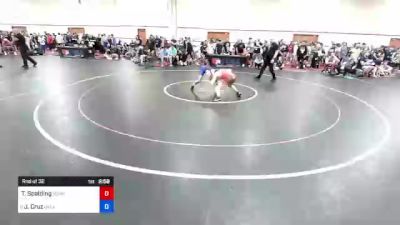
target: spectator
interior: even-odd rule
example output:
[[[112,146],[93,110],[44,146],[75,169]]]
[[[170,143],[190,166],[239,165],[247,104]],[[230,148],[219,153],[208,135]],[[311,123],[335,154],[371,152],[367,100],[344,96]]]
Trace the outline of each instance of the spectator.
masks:
[[[16,55],[16,49],[12,42],[7,38],[4,38],[2,41],[2,48],[5,56],[6,55],[13,53]]]
[[[222,40],[217,40],[216,47],[216,54],[221,55],[223,52],[223,44]]]
[[[164,67],[165,63],[165,58],[169,63],[169,57],[167,49],[165,47],[161,47],[160,51],[159,52],[159,57],[161,60],[161,67]]]
[[[246,47],[244,43],[243,43],[241,39],[239,39],[235,45],[235,51],[237,55],[243,55],[244,53],[245,47]]]
[[[345,42],[343,42],[340,49],[340,55],[339,59],[341,59],[347,56],[348,54],[348,50],[347,43]]]
[[[102,43],[102,35],[99,35],[96,39],[94,44],[93,46],[95,50],[96,51],[101,52],[99,53],[104,54],[106,52],[105,48]]]
[[[62,36],[59,32],[56,37],[56,41],[57,45],[63,45],[64,43],[64,39],[63,34]]]
[[[263,63],[263,57],[261,53],[260,54],[260,49],[259,47],[255,49],[254,56],[254,64],[255,68],[260,69]]]
[[[192,61],[193,60],[195,59],[194,55],[194,51],[193,46],[189,37],[188,39],[187,37],[186,42],[186,48],[185,46],[187,56],[190,56]]]
[[[72,36],[70,32],[68,32],[63,36],[65,36],[64,39],[66,45],[69,45],[72,41]]]
[[[147,55],[145,51],[143,46],[139,46],[138,49],[138,54],[140,62],[140,65],[144,65],[144,63],[146,59]]]
[[[142,41],[139,36],[138,34],[136,37],[135,43],[136,47],[141,46],[143,42]]]
[[[200,51],[202,55],[202,57],[206,57],[208,53],[207,50],[208,48],[207,41],[203,41],[205,42],[201,42]]]
[[[373,60],[371,55],[369,51],[366,51],[364,55],[360,57],[360,63],[362,70],[364,78],[365,77],[375,77],[376,68],[375,67],[374,60]]]
[[[255,65],[253,65],[254,46],[254,42],[252,38],[250,37],[247,43],[246,50],[249,56],[249,61],[248,63],[251,67]]]
[[[379,66],[377,70],[377,75],[380,76],[391,76],[393,71],[393,67],[392,67],[388,65],[388,61],[384,61],[382,64],[382,65]]]
[[[282,40],[279,42],[281,43],[280,46],[280,51],[278,55],[277,66],[282,70],[285,65],[285,64],[287,57],[289,49],[288,50],[288,45]]]
[[[47,46],[49,49],[50,50],[54,49],[53,48],[53,42],[55,41],[53,36],[51,34],[47,34]]]
[[[308,58],[308,51],[306,46],[305,43],[302,43],[298,48],[296,53],[299,66],[297,66],[297,68],[304,69],[304,65]]]
[[[326,58],[325,65],[324,69],[322,71],[323,73],[327,72],[330,73],[334,73],[338,74],[339,73],[338,69],[338,65],[340,61],[338,57],[336,56],[335,51],[330,50],[332,51],[329,52],[329,56]]]
[[[106,35],[104,34],[102,34],[101,38],[101,42],[104,47],[106,48],[110,45],[107,44],[109,43]]]
[[[393,54],[391,58],[391,60],[394,66],[398,68],[400,71],[400,48],[394,53]]]
[[[160,37],[158,36],[156,36],[155,39],[156,48],[159,49],[160,49],[162,45],[162,41]]]
[[[170,66],[177,66],[178,64],[179,58],[177,50],[174,44],[173,46],[171,43],[169,50],[170,51],[169,53],[171,57],[171,62]]]
[[[319,43],[314,46],[311,56],[312,58],[311,63],[311,67],[314,68],[319,68],[320,64],[323,59],[323,57],[325,53],[321,45]]]
[[[288,52],[287,56],[286,61],[291,64],[293,63],[294,55],[294,43],[292,40],[288,46]]]
[[[169,48],[168,47],[168,43],[167,39],[161,36],[160,38],[161,40],[161,47]]]
[[[213,39],[211,40],[210,41],[207,46],[207,53],[210,54],[215,54],[216,50],[216,44],[214,40]]]
[[[343,76],[346,76],[348,72],[349,73],[352,74],[356,74],[356,68],[357,64],[355,60],[353,58],[349,57],[348,58],[347,56],[348,60],[344,65],[343,70]]]
[[[229,41],[225,41],[224,44],[223,53],[229,55],[231,55],[232,54],[230,42]]]
[[[150,35],[149,39],[147,39],[147,41],[146,45],[149,50],[151,55],[154,55],[156,46],[155,39],[153,35]]]
[[[355,44],[353,48],[351,50],[351,57],[355,60],[356,60],[360,57],[361,49],[361,48],[359,44]]]

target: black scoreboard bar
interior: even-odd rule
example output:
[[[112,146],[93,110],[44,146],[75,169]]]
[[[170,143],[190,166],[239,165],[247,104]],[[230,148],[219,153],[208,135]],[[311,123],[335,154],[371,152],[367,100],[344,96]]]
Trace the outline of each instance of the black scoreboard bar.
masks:
[[[51,176],[18,176],[18,186],[114,186],[114,181],[113,177],[109,176],[95,177],[86,177],[78,176],[74,177],[68,176],[69,177]]]

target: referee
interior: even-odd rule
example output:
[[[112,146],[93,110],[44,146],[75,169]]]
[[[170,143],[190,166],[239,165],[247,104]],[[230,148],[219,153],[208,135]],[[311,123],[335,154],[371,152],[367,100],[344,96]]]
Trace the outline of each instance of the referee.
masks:
[[[276,80],[276,76],[274,70],[274,65],[275,59],[276,59],[279,52],[279,47],[277,43],[276,42],[272,42],[268,49],[263,54],[263,58],[264,62],[259,74],[259,75],[255,78],[260,79],[266,67],[269,67],[269,70],[272,75],[272,80]]]
[[[28,65],[27,61],[29,60],[34,66],[35,67],[37,66],[37,62],[31,57],[29,55],[29,48],[26,42],[26,40],[24,36],[20,33],[18,33],[14,36],[17,38],[16,44],[18,45],[22,59],[23,59],[23,68],[28,69]]]

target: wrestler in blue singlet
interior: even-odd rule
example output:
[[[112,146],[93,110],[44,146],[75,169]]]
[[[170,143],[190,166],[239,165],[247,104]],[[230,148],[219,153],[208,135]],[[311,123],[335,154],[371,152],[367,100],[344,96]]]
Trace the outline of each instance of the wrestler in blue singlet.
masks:
[[[200,83],[204,76],[205,74],[206,76],[208,70],[211,74],[211,70],[212,68],[208,66],[207,62],[204,62],[203,65],[200,66],[200,71],[199,71],[200,73],[197,80],[192,84],[191,89],[192,90],[194,89],[195,85],[198,85],[196,84]]]

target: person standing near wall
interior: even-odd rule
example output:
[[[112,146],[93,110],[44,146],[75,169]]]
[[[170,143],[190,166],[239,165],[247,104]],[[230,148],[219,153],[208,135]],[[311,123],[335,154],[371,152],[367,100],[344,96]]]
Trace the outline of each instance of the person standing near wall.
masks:
[[[223,50],[224,54],[229,55],[231,55],[232,54],[230,42],[229,41],[225,41],[224,43],[224,47]]]
[[[259,42],[255,42],[254,45],[254,52],[253,50],[254,56],[253,55],[254,59],[254,64],[255,68],[260,69],[262,64],[263,64],[263,58],[261,52],[261,47],[263,47],[259,45],[263,43]]]
[[[189,54],[191,58],[190,62],[195,60],[194,53],[193,45],[192,44],[190,38],[187,38],[186,43],[186,52],[189,57]]]
[[[46,37],[46,44],[49,50],[51,51],[52,49],[53,39],[50,33],[48,33]]]
[[[207,56],[207,47],[208,49],[207,45],[207,42],[205,41],[203,42],[201,42],[200,47],[200,51],[203,59],[204,58]]]
[[[246,46],[245,45],[241,39],[239,39],[235,47],[236,47],[237,56],[238,55],[244,55]]]
[[[223,44],[222,40],[219,40],[218,38],[216,45],[216,54],[221,55],[223,51]]]
[[[246,48],[248,55],[248,63],[246,63],[250,66],[248,67],[252,67],[254,66],[253,61],[254,61],[254,57],[253,57],[254,55],[255,43],[252,39],[251,37],[250,37],[247,44]]]
[[[28,65],[27,61],[29,60],[34,66],[35,67],[37,66],[37,62],[31,57],[29,55],[29,47],[27,46],[25,37],[20,33],[19,33],[15,35],[16,39],[16,44],[19,48],[21,56],[23,60],[23,68],[27,69],[29,68]]]
[[[346,42],[343,42],[341,46],[340,53],[340,60],[341,60],[347,56],[348,54],[348,47]]]
[[[107,48],[108,46],[108,40],[106,34],[102,34],[101,37],[101,42],[104,48]]]
[[[136,45],[136,47],[142,46],[143,42],[140,38],[138,34],[136,37],[135,43]]]
[[[56,36],[56,44],[59,45],[63,45],[64,43],[64,37],[60,34],[62,33],[58,33]]]
[[[156,35],[155,40],[155,45],[158,51],[159,51],[161,47],[162,41],[160,37]]]

